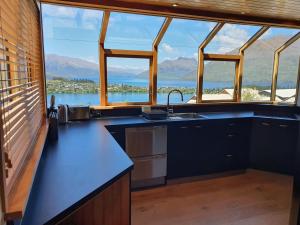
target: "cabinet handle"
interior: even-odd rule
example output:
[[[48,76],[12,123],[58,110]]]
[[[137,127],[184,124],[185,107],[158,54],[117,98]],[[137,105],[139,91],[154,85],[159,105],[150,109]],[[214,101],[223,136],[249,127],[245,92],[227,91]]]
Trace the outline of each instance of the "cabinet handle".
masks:
[[[109,133],[114,134],[118,134],[120,132],[112,131]]]
[[[228,134],[227,137],[231,138],[235,136],[234,134]]]
[[[278,126],[282,128],[287,128],[288,126],[289,125],[281,124]]]
[[[230,127],[237,125],[235,123],[231,123],[227,125],[231,126]]]
[[[227,159],[228,158],[231,158],[233,156],[230,154],[226,154]]]
[[[270,123],[264,122],[260,123],[264,126],[270,126]]]
[[[183,126],[179,128],[183,129],[187,129],[189,127],[185,126]]]
[[[195,128],[199,129],[204,127],[200,125],[196,125],[198,126],[195,126]]]

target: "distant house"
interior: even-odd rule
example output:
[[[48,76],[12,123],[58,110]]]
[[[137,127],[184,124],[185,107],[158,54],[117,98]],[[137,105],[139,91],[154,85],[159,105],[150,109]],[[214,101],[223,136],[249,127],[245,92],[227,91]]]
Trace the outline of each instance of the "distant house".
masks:
[[[295,101],[296,93],[296,89],[277,89],[276,92],[276,101],[287,102],[293,102]],[[271,90],[264,90],[260,91],[261,96],[262,95],[265,95],[269,97],[271,96]]]

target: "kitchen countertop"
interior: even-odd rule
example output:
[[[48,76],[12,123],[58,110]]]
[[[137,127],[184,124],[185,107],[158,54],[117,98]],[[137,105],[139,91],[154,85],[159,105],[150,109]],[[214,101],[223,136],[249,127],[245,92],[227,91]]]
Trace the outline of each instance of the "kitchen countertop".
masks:
[[[107,121],[91,121],[73,122],[64,126],[60,126],[59,133],[59,140],[55,143],[49,143],[44,150],[38,169],[26,209],[24,217],[21,223],[23,225],[32,225],[53,224],[68,212],[72,211],[79,205],[100,192],[121,176],[132,169],[133,163],[127,155],[121,148],[110,134],[105,127]]]
[[[264,116],[256,115],[252,112],[204,112],[200,114],[206,118],[192,119],[172,119],[151,121],[139,116],[131,117],[116,117],[96,119],[87,121],[73,122],[59,127],[59,140],[54,143],[49,143],[44,150],[38,169],[22,223],[22,225],[31,225],[52,224],[59,220],[87,200],[100,192],[113,182],[133,168],[133,163],[127,155],[117,143],[109,132],[106,127],[111,126],[141,126],[165,124],[192,123],[198,120],[252,118],[257,117],[292,120],[299,120],[284,117]]]

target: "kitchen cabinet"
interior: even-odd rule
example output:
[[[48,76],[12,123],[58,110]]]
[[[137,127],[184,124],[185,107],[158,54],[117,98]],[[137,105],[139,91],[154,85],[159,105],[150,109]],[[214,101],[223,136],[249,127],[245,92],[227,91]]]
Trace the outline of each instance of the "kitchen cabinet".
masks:
[[[294,159],[294,155],[296,151],[297,145],[298,126],[298,122],[290,120],[286,120],[266,118],[255,118],[253,123],[251,144],[250,165],[253,168],[287,174],[292,174],[293,170]]]
[[[212,173],[223,172],[229,170],[233,170],[244,169],[248,167],[249,145],[250,120],[244,119],[237,120],[233,119],[226,120],[211,120],[199,121],[193,124],[187,125],[172,125],[168,127],[168,170],[167,175],[169,179],[182,177],[203,175]]]

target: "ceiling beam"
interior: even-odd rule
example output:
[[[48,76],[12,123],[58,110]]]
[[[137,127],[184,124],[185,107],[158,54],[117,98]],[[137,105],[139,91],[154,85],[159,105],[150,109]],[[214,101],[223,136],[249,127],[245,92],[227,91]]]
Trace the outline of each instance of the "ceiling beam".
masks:
[[[210,42],[215,36],[222,28],[224,25],[223,21],[222,23],[218,23],[211,31],[205,39],[201,44],[199,47],[199,49],[204,49]]]
[[[105,10],[103,15],[101,29],[99,37],[99,43],[103,45],[105,41],[107,31],[110,15],[110,11],[106,10]]]
[[[153,48],[159,47],[158,46],[160,43],[162,39],[170,24],[172,20],[172,18],[171,17],[167,17],[164,22],[159,31],[158,34],[155,39],[153,43]]]
[[[240,53],[245,51],[248,48],[260,37],[269,29],[269,26],[264,26],[254,34],[240,49],[239,51]]]
[[[140,1],[134,2],[126,2],[118,0],[52,0],[41,0],[41,2],[48,3],[54,3],[58,4],[69,5],[92,8],[105,9],[121,12],[136,13],[140,14],[153,15],[168,17],[191,19],[202,20],[209,20],[219,22],[225,21],[226,22],[249,24],[270,25],[276,26],[289,27],[300,28],[300,21],[296,20],[275,18],[275,15],[273,18],[260,16],[249,15],[243,14],[239,14],[220,12],[203,9],[187,8],[179,7],[165,6],[153,4],[147,4]]]

